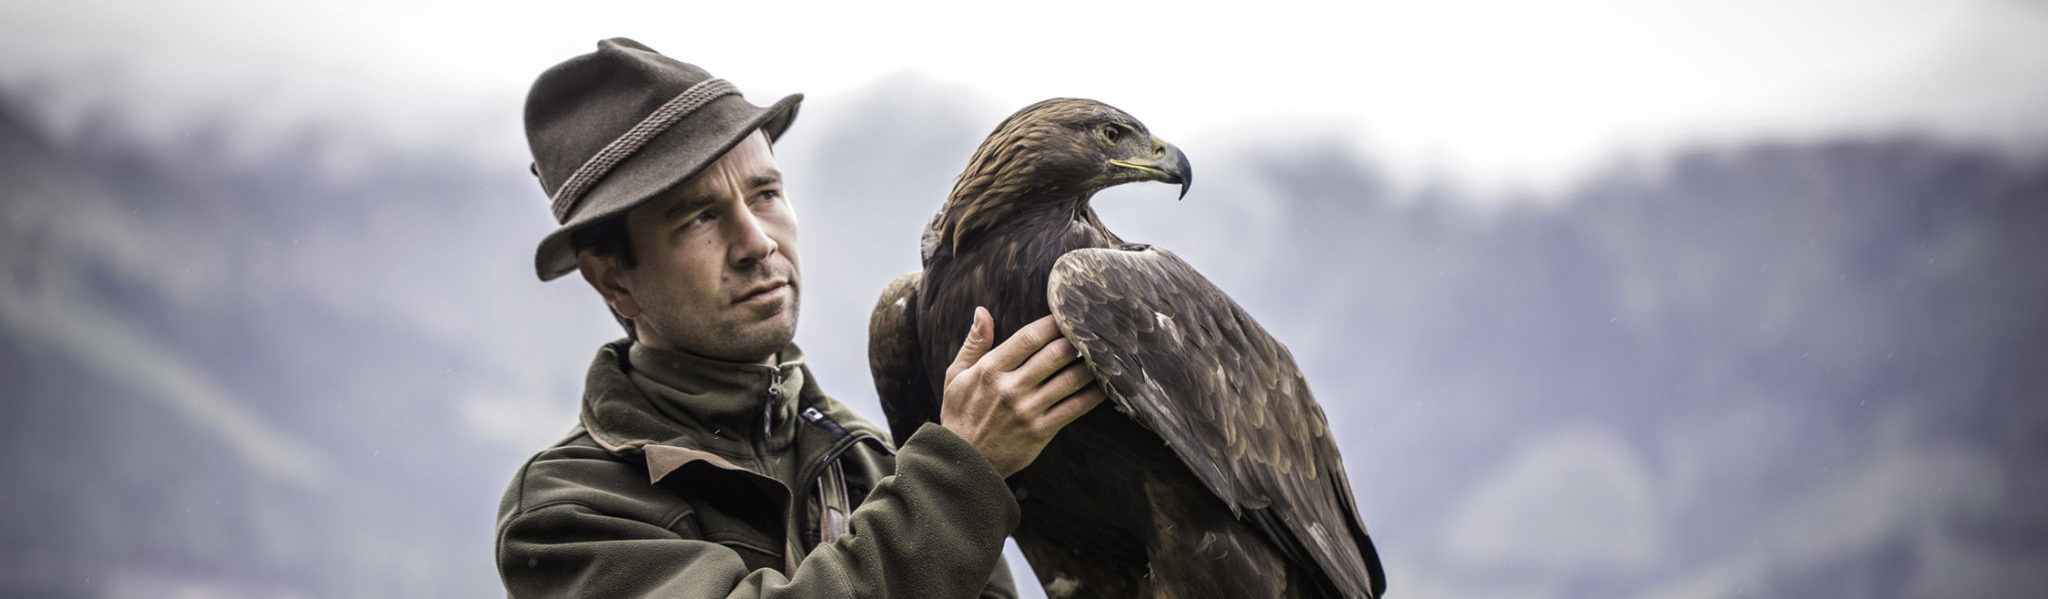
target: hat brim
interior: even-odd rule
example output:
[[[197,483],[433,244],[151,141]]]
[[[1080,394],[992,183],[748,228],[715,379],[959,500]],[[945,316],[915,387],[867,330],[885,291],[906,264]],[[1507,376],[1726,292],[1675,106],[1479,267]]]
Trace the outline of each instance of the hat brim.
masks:
[[[609,218],[618,217],[698,174],[757,130],[763,131],[772,145],[794,121],[803,94],[791,94],[762,109],[735,95],[723,97],[699,110],[715,121],[712,131],[686,131],[681,123],[662,134],[616,166],[587,191],[565,223],[541,240],[535,256],[536,272],[542,281],[552,280],[577,269],[576,255],[570,240],[577,231]]]

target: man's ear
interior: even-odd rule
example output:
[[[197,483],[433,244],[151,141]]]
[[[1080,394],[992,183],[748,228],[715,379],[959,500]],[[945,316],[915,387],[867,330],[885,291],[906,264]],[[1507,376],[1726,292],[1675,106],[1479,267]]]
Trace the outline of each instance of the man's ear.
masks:
[[[577,252],[577,265],[583,277],[604,299],[614,312],[626,319],[637,318],[641,311],[635,300],[618,257],[601,255],[591,248],[584,248]]]

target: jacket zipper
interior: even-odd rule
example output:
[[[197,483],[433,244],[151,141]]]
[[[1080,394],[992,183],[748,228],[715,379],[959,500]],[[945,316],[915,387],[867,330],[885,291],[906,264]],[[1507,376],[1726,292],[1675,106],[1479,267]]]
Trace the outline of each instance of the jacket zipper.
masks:
[[[772,372],[763,405],[762,435],[753,442],[754,457],[757,468],[777,483],[787,485],[780,480],[780,468],[769,470],[769,452],[767,447],[773,435],[773,415],[777,404],[782,395],[780,387],[781,376],[779,369]],[[793,505],[798,503],[795,489],[789,489]]]
[[[762,449],[761,453],[765,454],[765,445],[773,434],[773,415],[777,405],[782,398],[783,393],[780,387],[781,379],[779,368],[771,376],[763,411],[763,434],[761,440]]]
[[[801,545],[799,527],[801,520],[799,514],[804,510],[808,500],[796,489],[788,489],[789,502],[786,506],[784,536],[787,574],[793,574]],[[782,380],[780,369],[776,368],[771,374],[763,403],[762,420],[762,434],[756,444],[757,461],[765,467],[768,453],[766,448],[774,433],[774,412],[784,396],[780,386]],[[796,449],[792,442],[791,450]],[[779,476],[776,482],[781,483]]]

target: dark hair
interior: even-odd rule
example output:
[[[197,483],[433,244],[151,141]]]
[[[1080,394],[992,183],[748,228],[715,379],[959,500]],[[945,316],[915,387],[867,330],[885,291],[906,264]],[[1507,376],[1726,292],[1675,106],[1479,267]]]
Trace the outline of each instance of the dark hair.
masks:
[[[629,269],[638,265],[624,217],[615,217],[599,221],[572,233],[570,241],[572,251],[580,253],[583,249],[591,249],[597,256],[617,259],[622,267]],[[626,332],[628,338],[637,341],[637,333],[633,321],[619,314],[607,305],[608,309]]]

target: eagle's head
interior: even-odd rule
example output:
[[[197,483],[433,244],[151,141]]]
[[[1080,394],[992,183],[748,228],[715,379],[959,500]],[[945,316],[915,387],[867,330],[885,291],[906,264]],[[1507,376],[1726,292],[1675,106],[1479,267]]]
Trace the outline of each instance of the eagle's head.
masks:
[[[955,246],[964,238],[1006,219],[1042,215],[1078,216],[1095,193],[1111,186],[1140,181],[1157,181],[1180,185],[1183,198],[1192,182],[1192,170],[1182,151],[1155,137],[1139,120],[1112,106],[1086,99],[1056,98],[1029,105],[1004,120],[981,144],[957,180],[951,195],[928,234]]]

